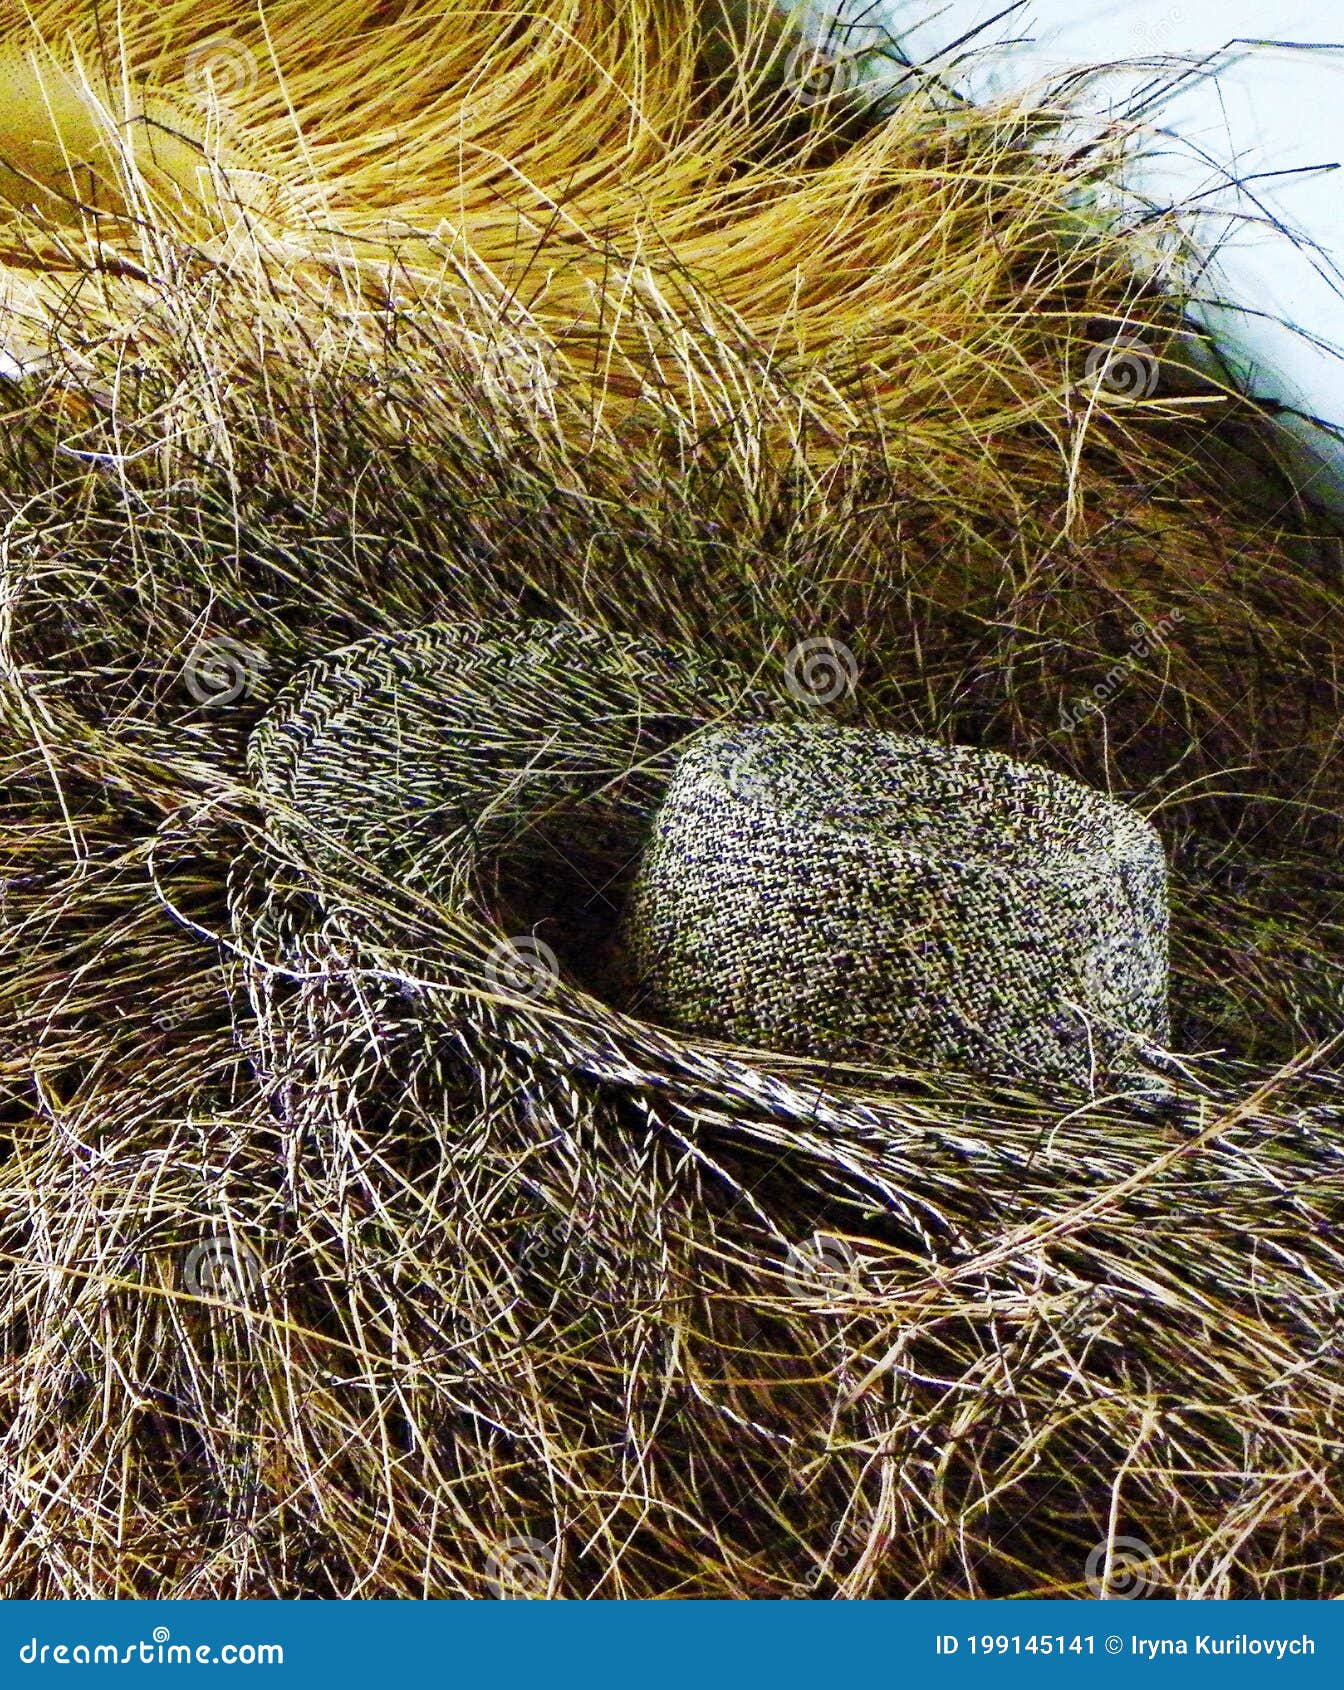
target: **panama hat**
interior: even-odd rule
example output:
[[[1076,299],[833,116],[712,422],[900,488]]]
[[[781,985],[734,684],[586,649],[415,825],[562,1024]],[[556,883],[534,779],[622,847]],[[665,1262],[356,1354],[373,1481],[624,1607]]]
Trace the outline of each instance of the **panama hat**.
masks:
[[[370,873],[452,915],[447,976],[463,984],[467,1018],[552,1060],[621,1082],[744,1092],[757,1101],[772,1057],[874,1068],[937,1069],[1074,1083],[1104,1080],[1131,1037],[1158,1044],[1167,1036],[1165,862],[1159,837],[1144,819],[1070,779],[991,752],[788,716],[731,663],[576,624],[446,624],[360,642],[309,665],[287,686],[253,736],[249,758],[274,839],[326,883],[325,932],[340,924],[339,883]],[[776,1107],[791,1097],[787,1072],[770,1091]]]

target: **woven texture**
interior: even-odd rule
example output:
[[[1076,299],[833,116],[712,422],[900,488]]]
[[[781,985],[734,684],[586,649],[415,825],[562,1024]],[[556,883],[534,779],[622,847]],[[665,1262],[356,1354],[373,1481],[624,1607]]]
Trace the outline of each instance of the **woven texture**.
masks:
[[[1161,841],[1145,820],[1071,779],[991,753],[873,731],[800,723],[728,728],[702,735],[685,752],[664,798],[621,926],[631,1006],[658,1022],[760,1048],[859,1062],[905,1062],[1032,1078],[1083,1081],[1124,1059],[1126,1031],[1158,1044],[1168,1038],[1166,869]]]
[[[250,770],[267,803],[269,833],[278,849],[311,865],[325,905],[338,906],[340,884],[374,877],[478,924],[486,939],[540,941],[545,956],[555,952],[568,982],[601,988],[618,909],[679,742],[715,717],[759,713],[765,703],[739,671],[713,659],[574,624],[530,622],[489,624],[448,623],[359,642],[309,664],[288,684],[254,734],[249,751]],[[240,865],[234,902],[244,923],[280,935],[282,898],[270,912],[240,913],[256,903],[256,868]]]
[[[309,665],[284,690],[252,739],[251,764],[281,858],[311,865],[310,892],[297,899],[289,869],[268,893],[260,864],[238,864],[234,919],[275,964],[344,956],[378,935],[345,915],[346,891],[360,883],[384,904],[421,899],[452,921],[443,979],[463,983],[466,1025],[511,1039],[550,1066],[694,1098],[736,1099],[815,1122],[816,1096],[769,1072],[769,1056],[933,1067],[1085,1084],[1105,1074],[1129,1030],[1158,1043],[1167,1037],[1165,874],[1161,844],[1146,822],[1074,782],[996,755],[812,721],[763,720],[786,713],[729,664],[576,625],[448,624],[363,641]],[[750,1061],[716,1047],[725,1040],[762,1053]]]

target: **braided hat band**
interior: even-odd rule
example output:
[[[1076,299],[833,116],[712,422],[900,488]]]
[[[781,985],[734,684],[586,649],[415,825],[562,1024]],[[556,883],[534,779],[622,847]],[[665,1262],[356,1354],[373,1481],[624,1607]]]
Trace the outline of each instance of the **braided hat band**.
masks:
[[[796,723],[732,727],[703,734],[684,751],[662,802],[621,927],[630,1007],[658,1022],[756,1047],[872,1064],[898,1060],[1027,1078],[1085,1081],[1121,1057],[1124,1030],[1158,1044],[1168,1038],[1166,865],[1160,838],[1144,819],[1069,778],[992,753],[863,729]]]
[[[322,840],[437,892],[459,887],[484,857],[545,830],[548,812],[567,813],[572,847],[582,830],[574,814],[628,817],[621,843],[629,854],[669,772],[669,747],[715,717],[758,714],[766,703],[732,664],[572,623],[447,623],[361,640],[306,665],[285,687],[250,739],[249,766],[280,834],[299,834],[322,855]]]
[[[268,813],[268,830],[274,844],[335,884],[368,869],[479,924],[501,944],[534,938],[559,954],[569,980],[600,985],[620,903],[681,740],[715,719],[763,714],[769,703],[742,672],[722,660],[587,626],[539,621],[442,624],[361,640],[307,664],[282,690],[249,742],[249,766]]]

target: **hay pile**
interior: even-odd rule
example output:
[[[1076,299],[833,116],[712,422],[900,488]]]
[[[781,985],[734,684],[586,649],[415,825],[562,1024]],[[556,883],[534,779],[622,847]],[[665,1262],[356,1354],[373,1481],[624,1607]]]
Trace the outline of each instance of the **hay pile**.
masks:
[[[1341,1013],[1341,546],[1275,469],[1273,441],[1250,406],[1199,375],[1175,280],[1151,277],[1166,226],[1102,218],[1096,200],[1134,136],[1120,127],[1052,146],[1062,112],[967,108],[916,74],[884,114],[849,77],[830,85],[767,9],[648,0],[475,9],[281,0],[259,26],[214,1],[123,8],[112,40],[92,6],[6,7],[0,107],[0,881],[0,1558],[5,1596],[820,1595],[1333,1595],[1340,1589],[1344,1089],[1331,1061]],[[418,875],[431,835],[351,756],[351,800],[375,826],[357,850],[286,824],[263,755],[297,670],[363,640],[413,648],[431,625],[524,618],[695,652],[735,704],[989,746],[1082,778],[1154,819],[1172,864],[1174,1064],[1164,1086],[1101,1097],[931,1073],[847,1070],[676,1039],[610,1005],[601,980],[556,979],[516,917],[538,880]],[[604,768],[621,711],[586,672],[535,710]],[[700,721],[674,677],[648,663],[648,715]],[[619,754],[609,771],[614,805],[656,765]]]

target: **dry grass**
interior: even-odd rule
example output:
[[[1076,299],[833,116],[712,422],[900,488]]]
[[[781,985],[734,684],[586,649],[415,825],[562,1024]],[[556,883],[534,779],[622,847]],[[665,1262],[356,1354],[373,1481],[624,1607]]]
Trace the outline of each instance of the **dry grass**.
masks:
[[[783,75],[793,45],[766,12],[647,0],[456,11],[419,4],[279,4],[250,24],[218,4],[123,8],[115,40],[69,2],[3,12],[11,45],[0,76],[0,345],[24,374],[1,382],[0,788],[0,1554],[4,1595],[449,1595],[499,1587],[604,1595],[1082,1595],[1106,1569],[1182,1596],[1338,1594],[1341,1527],[1341,1083],[1331,1064],[1341,1005],[1340,544],[1275,469],[1273,439],[1251,407],[1200,375],[1177,284],[1144,270],[1164,226],[1105,219],[1097,208],[1133,133],[1051,145],[1062,111],[966,108],[918,77],[880,121],[850,98],[800,106]],[[1088,1101],[934,1075],[818,1075],[680,1044],[570,986],[542,1003],[500,1004],[481,985],[495,930],[441,885],[415,891],[378,860],[336,876],[265,838],[244,744],[278,689],[304,660],[367,635],[523,613],[688,644],[778,691],[784,654],[807,636],[844,641],[859,670],[849,718],[996,746],[1073,772],[1154,815],[1174,860],[1177,1049],[1196,1053],[1165,1095]],[[259,950],[245,887],[287,905],[307,966]],[[1138,339],[1139,397],[1087,377],[1117,332]],[[185,1264],[206,1239],[234,1258],[237,1283],[208,1296]],[[200,685],[224,640],[241,666],[232,698]],[[224,31],[237,43],[203,84],[199,43]],[[583,1061],[595,1045],[627,1059],[624,1080]]]

